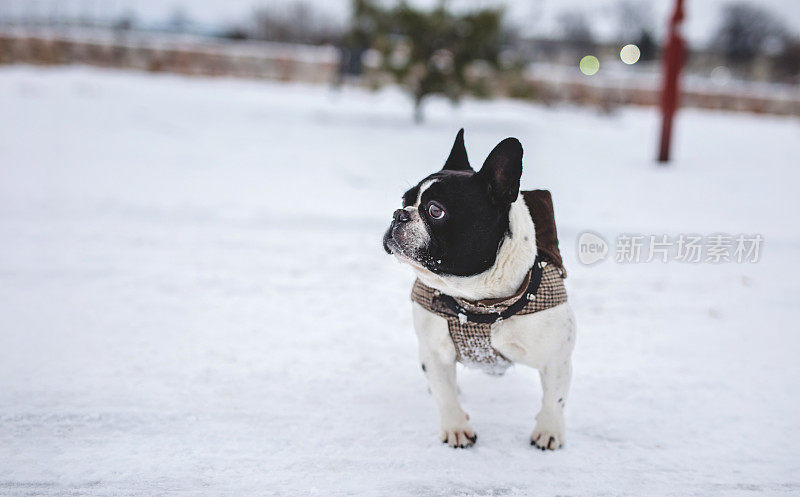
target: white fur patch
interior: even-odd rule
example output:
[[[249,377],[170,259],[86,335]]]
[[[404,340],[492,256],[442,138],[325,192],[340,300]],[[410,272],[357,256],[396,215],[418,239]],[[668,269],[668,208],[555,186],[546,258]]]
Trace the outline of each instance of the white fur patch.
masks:
[[[425,182],[420,186],[418,194],[414,208],[418,208],[420,204],[422,195],[430,186],[438,181],[439,180],[433,179],[435,180],[429,180]]]

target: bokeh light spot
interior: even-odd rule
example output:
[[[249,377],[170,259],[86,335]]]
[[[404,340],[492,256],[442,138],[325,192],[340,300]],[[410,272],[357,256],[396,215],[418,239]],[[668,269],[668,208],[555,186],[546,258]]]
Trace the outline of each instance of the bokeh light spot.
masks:
[[[623,47],[620,52],[620,57],[622,61],[626,64],[630,65],[636,63],[639,59],[641,55],[640,49],[636,45],[632,44],[628,44]]]
[[[717,66],[711,71],[710,76],[711,81],[719,85],[726,85],[730,82],[732,78],[732,74],[731,70],[724,66]]]
[[[599,70],[600,64],[598,58],[592,55],[588,55],[583,57],[580,61],[579,66],[580,71],[584,74],[590,76],[596,74]]]

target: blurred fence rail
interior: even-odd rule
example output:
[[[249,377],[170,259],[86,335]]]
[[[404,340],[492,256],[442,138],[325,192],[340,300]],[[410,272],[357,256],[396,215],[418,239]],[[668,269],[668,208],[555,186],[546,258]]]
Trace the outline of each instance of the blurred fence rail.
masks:
[[[99,30],[63,33],[25,29],[13,30],[0,30],[0,64],[22,63],[40,65],[71,64],[86,64],[95,66],[202,76],[223,76],[317,83],[330,83],[338,68],[337,50],[332,47],[317,47],[254,42],[233,42],[186,35],[157,34],[142,32]]]
[[[60,31],[50,29],[12,28],[0,28],[0,64],[21,63],[39,65],[78,64],[202,76],[222,76],[324,84],[331,84],[339,79],[339,50],[330,46],[321,47],[250,41],[234,41],[204,37],[123,30],[89,29]],[[657,70],[623,74],[613,73],[600,77],[584,77],[571,67],[549,67],[543,64],[526,73],[524,94],[530,98],[550,104],[564,102],[610,108],[622,105],[655,106],[660,101],[660,78]],[[800,87],[793,85],[731,81],[722,84],[689,75],[684,80],[681,98],[681,106],[780,115],[800,116]],[[357,80],[365,86],[374,87],[386,79],[367,64],[363,76]],[[514,93],[500,81],[494,89],[500,96]]]

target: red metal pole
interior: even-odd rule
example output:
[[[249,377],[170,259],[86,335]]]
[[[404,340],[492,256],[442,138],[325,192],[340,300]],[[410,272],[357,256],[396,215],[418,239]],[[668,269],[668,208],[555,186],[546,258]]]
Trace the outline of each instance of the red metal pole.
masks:
[[[669,162],[673,118],[678,106],[679,86],[680,73],[684,60],[685,42],[680,32],[680,25],[684,19],[683,0],[676,0],[675,8],[670,20],[666,44],[663,54],[663,69],[664,73],[661,97],[661,109],[663,115],[658,162]]]

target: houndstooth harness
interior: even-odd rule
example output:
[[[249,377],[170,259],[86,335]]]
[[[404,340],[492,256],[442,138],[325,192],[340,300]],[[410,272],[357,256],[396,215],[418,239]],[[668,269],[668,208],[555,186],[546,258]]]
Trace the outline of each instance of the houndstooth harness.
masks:
[[[514,316],[530,314],[550,308],[568,301],[563,280],[566,276],[558,247],[552,204],[549,192],[545,190],[523,191],[523,197],[534,221],[536,232],[538,254],[535,262],[518,291],[510,297],[477,301],[471,301],[446,295],[426,285],[417,279],[412,287],[411,299],[427,310],[447,319],[450,336],[455,347],[457,360],[468,366],[476,367],[495,374],[501,374],[513,363],[491,346],[491,331],[494,324]]]

